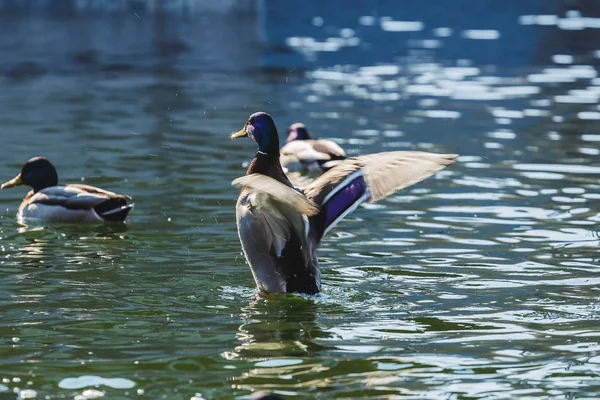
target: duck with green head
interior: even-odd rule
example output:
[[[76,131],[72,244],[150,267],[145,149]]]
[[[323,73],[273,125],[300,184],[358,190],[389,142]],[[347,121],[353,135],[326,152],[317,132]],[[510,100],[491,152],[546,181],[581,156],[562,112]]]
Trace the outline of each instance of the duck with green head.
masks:
[[[27,193],[20,206],[17,214],[20,220],[40,220],[56,222],[87,222],[124,221],[126,217],[133,207],[131,197],[107,191],[93,186],[77,184],[58,185],[58,176],[55,168],[50,161],[43,157],[34,157],[27,161],[18,175],[13,179],[1,185],[0,189],[6,189],[21,185],[29,186],[33,189]]]
[[[232,139],[248,136],[258,144],[258,151],[248,168],[245,176],[234,180],[231,184],[242,187],[236,206],[236,217],[239,236],[244,254],[253,274],[258,289],[261,293],[292,292],[315,294],[321,290],[320,272],[317,255],[317,249],[324,235],[361,203],[377,201],[399,190],[419,182],[453,163],[457,155],[406,151],[383,152],[364,156],[348,158],[329,170],[302,189],[294,188],[283,171],[280,160],[278,133],[274,121],[267,113],[259,112],[250,116],[243,129],[231,135]]]

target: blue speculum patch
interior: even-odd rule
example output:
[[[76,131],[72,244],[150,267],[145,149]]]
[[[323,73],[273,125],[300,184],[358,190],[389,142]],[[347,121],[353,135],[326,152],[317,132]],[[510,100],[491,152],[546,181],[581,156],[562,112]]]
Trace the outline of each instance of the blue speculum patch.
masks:
[[[366,193],[367,187],[363,176],[359,175],[355,179],[351,181],[331,197],[325,205],[325,226],[328,227],[347,210],[351,207]]]

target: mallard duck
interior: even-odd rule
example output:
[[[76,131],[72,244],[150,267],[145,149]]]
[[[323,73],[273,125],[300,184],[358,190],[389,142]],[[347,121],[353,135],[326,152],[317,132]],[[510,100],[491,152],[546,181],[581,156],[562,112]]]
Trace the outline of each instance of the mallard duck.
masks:
[[[361,203],[377,201],[401,189],[421,181],[453,163],[457,155],[407,151],[384,152],[347,159],[323,174],[303,189],[294,188],[281,167],[278,134],[274,121],[267,113],[259,112],[250,116],[243,129],[232,134],[231,138],[249,137],[258,144],[258,151],[248,168],[246,175],[235,180],[231,183],[242,188],[236,204],[237,228],[244,255],[250,267],[259,291],[263,293],[292,292],[315,294],[321,290],[320,271],[317,256],[317,249],[323,236]]]
[[[22,201],[17,214],[20,219],[34,219],[57,222],[87,222],[124,221],[129,212],[133,208],[132,197],[107,191],[96,187],[78,184],[58,185],[58,176],[55,168],[50,161],[43,157],[34,157],[27,161],[18,175],[13,179],[1,185],[0,190],[21,185],[25,185],[33,188]]]
[[[288,129],[288,134],[286,142],[280,151],[280,163],[286,170],[321,171],[328,170],[346,158],[344,150],[336,143],[330,140],[322,139],[312,139],[305,125],[301,123],[293,123]]]

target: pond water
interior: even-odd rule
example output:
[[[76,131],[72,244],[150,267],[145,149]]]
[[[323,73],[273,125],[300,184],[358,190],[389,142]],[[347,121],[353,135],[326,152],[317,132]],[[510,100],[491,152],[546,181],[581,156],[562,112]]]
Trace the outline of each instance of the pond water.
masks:
[[[423,11],[418,1],[374,3],[349,2],[340,13],[341,2],[309,2],[299,11],[289,2],[243,2],[238,10],[195,9],[183,15],[172,10],[87,10],[61,13],[12,11],[0,14],[0,94],[1,180],[11,179],[30,156],[45,155],[56,165],[62,182],[83,182],[134,196],[136,205],[126,225],[86,226],[20,226],[14,216],[25,189],[0,191],[0,399],[34,398],[246,399],[254,390],[272,390],[286,398],[504,399],[596,398],[600,392],[600,208],[600,76],[600,11],[595,2],[580,2],[581,8],[562,9],[562,2],[513,2],[451,7],[445,0]],[[361,207],[332,230],[320,248],[323,294],[316,296],[287,295],[266,300],[256,297],[252,277],[241,252],[235,225],[236,190],[229,183],[242,174],[257,148],[250,140],[231,141],[227,137],[259,109],[272,114],[282,134],[290,123],[302,120],[315,136],[335,139],[351,156],[395,149],[460,153],[459,162],[431,178],[375,204]]]

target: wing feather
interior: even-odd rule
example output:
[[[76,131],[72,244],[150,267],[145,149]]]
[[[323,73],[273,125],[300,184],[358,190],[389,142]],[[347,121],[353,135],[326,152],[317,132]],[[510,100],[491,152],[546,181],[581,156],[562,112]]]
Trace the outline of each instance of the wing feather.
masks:
[[[268,176],[260,174],[251,174],[236,179],[232,181],[232,185],[245,187],[254,190],[265,193],[272,197],[278,201],[290,206],[299,213],[309,216],[319,213],[319,207],[313,202],[297,191],[287,186]]]
[[[430,176],[454,162],[455,154],[439,154],[420,152],[384,152],[365,156],[351,158],[343,161],[322,175],[302,190],[307,198],[315,202],[320,208],[320,212],[311,218],[311,227],[313,235],[318,242],[334,226],[347,215],[354,211],[358,205],[366,201],[373,202],[381,199],[397,191],[414,184]]]
[[[304,189],[304,194],[318,205],[322,205],[327,195],[350,175],[360,169],[363,175],[370,194],[367,202],[374,202],[386,197],[393,193],[423,180],[455,162],[456,154],[439,154],[423,152],[403,151],[385,152],[350,158],[341,162],[336,166],[323,174]]]
[[[133,199],[130,196],[116,193],[109,191],[96,187],[88,185],[80,184],[69,184],[64,187],[71,188],[75,188],[91,194],[95,194],[104,196],[110,198],[123,198],[129,200]]]
[[[67,186],[55,186],[41,190],[35,194],[29,199],[29,203],[37,203],[47,205],[61,206],[66,208],[79,210],[84,209],[91,209],[107,200],[107,196],[87,192],[75,187]]]

